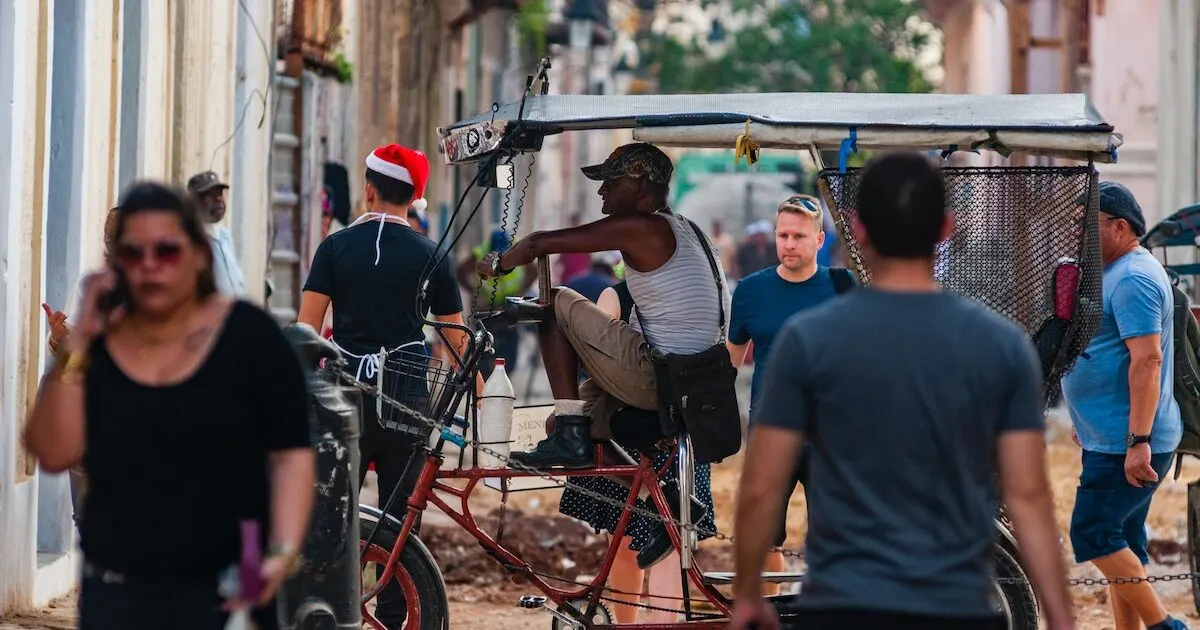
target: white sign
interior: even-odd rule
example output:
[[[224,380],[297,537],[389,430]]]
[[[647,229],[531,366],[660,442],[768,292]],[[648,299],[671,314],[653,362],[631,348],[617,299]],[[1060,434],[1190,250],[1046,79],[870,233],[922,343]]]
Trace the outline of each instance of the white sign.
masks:
[[[547,437],[545,426],[546,421],[553,412],[553,405],[515,408],[510,437],[510,453],[529,451],[533,449],[537,443]],[[518,477],[508,479],[508,488],[509,492],[536,490],[557,487],[548,481],[537,477]],[[501,478],[486,478],[484,482],[486,486],[499,491],[501,487]]]

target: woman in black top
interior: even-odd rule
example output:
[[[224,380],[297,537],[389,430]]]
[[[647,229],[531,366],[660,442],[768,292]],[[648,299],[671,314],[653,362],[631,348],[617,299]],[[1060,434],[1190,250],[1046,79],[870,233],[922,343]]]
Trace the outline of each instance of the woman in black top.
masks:
[[[259,630],[277,627],[273,593],[295,563],[314,498],[315,458],[311,447],[304,375],[296,355],[273,320],[258,307],[217,295],[212,274],[212,253],[194,205],[179,191],[153,183],[136,183],[119,205],[112,267],[86,278],[78,321],[66,341],[68,348],[44,383],[27,428],[26,443],[46,471],[63,471],[82,460],[91,479],[80,528],[85,562],[80,601],[81,629],[222,629],[231,610],[244,605],[218,595],[220,572],[238,564],[241,551],[239,523],[251,519],[260,523],[263,587],[252,615]]]

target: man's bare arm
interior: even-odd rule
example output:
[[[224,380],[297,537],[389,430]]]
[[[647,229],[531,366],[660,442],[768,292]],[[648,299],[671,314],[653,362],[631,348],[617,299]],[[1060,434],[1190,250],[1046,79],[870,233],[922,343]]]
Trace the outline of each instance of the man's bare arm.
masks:
[[[1147,435],[1151,433],[1159,402],[1161,371],[1163,361],[1159,332],[1146,335],[1128,338],[1124,342],[1130,353],[1130,363],[1128,374],[1130,393],[1130,406],[1129,431],[1137,435]]]
[[[748,344],[737,344],[727,341],[726,344],[731,357],[731,363],[736,368],[740,368],[744,363],[748,348]]]
[[[320,334],[324,323],[326,313],[331,301],[329,296],[313,291],[304,291],[302,295],[302,301],[298,319],[298,323],[307,324]]]
[[[785,491],[792,480],[793,463],[799,459],[803,440],[801,434],[792,430],[758,424],[751,431],[739,487],[735,520],[736,560],[735,597],[749,599],[762,597],[762,568],[783,512]]]
[[[627,263],[637,269],[652,270],[665,263],[674,253],[673,247],[668,251],[654,245],[661,239],[670,238],[671,228],[666,222],[646,215],[608,216],[598,221],[575,227],[545,232],[535,232],[517,242],[501,256],[501,268],[510,269],[534,262],[540,256],[565,253],[591,253],[614,250],[625,252]]]
[[[467,332],[459,329],[445,327],[442,331],[452,349],[451,355],[454,359],[455,365],[461,367],[460,359],[466,352],[468,348],[469,336]],[[464,325],[463,312],[449,315],[435,315],[434,320],[441,323]],[[483,380],[481,375],[477,373],[476,384],[477,394],[481,394],[483,386]]]
[[[1053,496],[1048,479],[1045,457],[1046,447],[1043,434],[1040,430],[1018,430],[1001,433],[998,439],[998,462],[1003,500],[1012,519],[1022,558],[1031,581],[1042,602],[1048,629],[1055,630],[1073,627],[1073,609],[1067,586],[1067,571],[1055,521]]]

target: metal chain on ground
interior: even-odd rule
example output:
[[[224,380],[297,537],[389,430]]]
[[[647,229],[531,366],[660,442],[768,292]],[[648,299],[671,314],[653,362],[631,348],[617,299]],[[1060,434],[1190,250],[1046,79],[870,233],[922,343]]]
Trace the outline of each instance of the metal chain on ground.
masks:
[[[1154,575],[1143,577],[1091,578],[1073,578],[1068,580],[1068,586],[1102,586],[1145,583],[1167,582],[1185,580],[1191,581],[1196,580],[1200,581],[1200,573],[1180,573],[1182,574]],[[1020,578],[998,578],[994,580],[1000,584],[1027,584],[1027,580]]]
[[[623,511],[628,511],[665,525],[674,525],[677,529],[689,531],[731,544],[736,542],[734,538],[715,529],[711,530],[680,522],[643,508],[628,505],[587,488],[517,462],[479,442],[458,434],[448,433],[454,437],[452,441],[462,448],[468,446],[498,459],[512,469],[534,475],[563,489],[569,488],[577,492]],[[382,393],[374,386],[357,381],[354,376],[338,367],[328,366],[325,369],[337,376],[343,381],[364,393],[378,398],[395,409],[435,430],[440,431],[443,427],[440,423]],[[773,547],[769,549],[791,558],[804,559],[803,553],[777,547]]]

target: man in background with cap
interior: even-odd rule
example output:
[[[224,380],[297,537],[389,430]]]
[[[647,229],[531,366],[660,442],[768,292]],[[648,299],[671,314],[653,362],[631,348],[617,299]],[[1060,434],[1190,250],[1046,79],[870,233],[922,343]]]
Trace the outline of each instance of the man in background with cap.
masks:
[[[221,181],[214,171],[204,171],[191,177],[187,184],[187,189],[199,206],[202,218],[206,222],[213,253],[213,270],[217,288],[219,292],[238,297],[244,295],[244,277],[238,261],[231,233],[228,228],[220,223],[226,214],[225,191],[230,187]]]
[[[1173,395],[1173,299],[1170,281],[1163,266],[1138,242],[1147,230],[1142,210],[1130,191],[1119,183],[1105,181],[1100,184],[1099,232],[1104,270],[1102,284],[1102,315],[1100,327],[1075,367],[1062,381],[1063,395],[1072,420],[1074,441],[1082,447],[1082,470],[1069,532],[1076,562],[1092,562],[1108,579],[1146,577],[1147,547],[1146,520],[1151,500],[1162,478],[1166,475],[1183,432],[1180,413]],[[1109,586],[1116,629],[1180,630],[1184,623],[1169,616],[1150,583],[1136,582]]]

